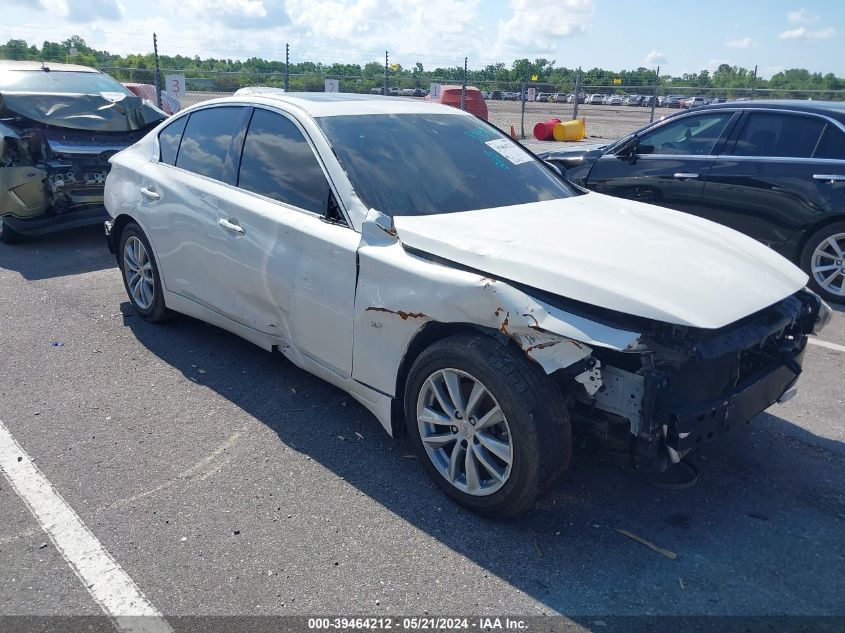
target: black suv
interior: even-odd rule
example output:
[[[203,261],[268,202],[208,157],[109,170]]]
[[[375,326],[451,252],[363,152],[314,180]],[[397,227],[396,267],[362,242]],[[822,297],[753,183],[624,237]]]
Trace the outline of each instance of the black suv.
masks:
[[[569,180],[598,192],[664,206],[716,221],[758,239],[800,266],[810,276],[810,286],[827,300],[845,304],[845,104],[832,102],[770,101],[747,101],[700,106],[693,111],[670,115],[614,143],[593,149],[543,152],[539,156],[557,166]]]

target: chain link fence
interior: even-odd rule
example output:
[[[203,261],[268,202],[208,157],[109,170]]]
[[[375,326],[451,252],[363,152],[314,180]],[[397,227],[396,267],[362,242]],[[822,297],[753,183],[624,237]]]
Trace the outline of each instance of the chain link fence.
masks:
[[[182,71],[177,69],[158,69],[158,85],[164,87],[164,76],[181,75],[185,77],[184,95],[178,100],[182,108],[214,98],[231,95],[238,89],[248,87],[284,88],[286,83],[290,92],[319,92],[336,90],[341,93],[384,94],[387,85],[387,95],[415,99],[427,99],[430,83],[439,83],[442,88],[453,87],[462,90],[460,105],[480,97],[486,106],[488,120],[502,130],[521,139],[533,139],[532,130],[537,123],[556,118],[562,120],[583,119],[588,140],[608,140],[623,136],[686,105],[745,99],[802,99],[845,101],[845,91],[755,89],[751,88],[701,88],[693,86],[658,85],[657,73],[628,74],[625,83],[582,83],[582,75],[577,73],[573,82],[565,84],[552,84],[533,81],[518,82],[482,81],[463,86],[463,82],[454,78],[406,75],[394,76],[390,73],[355,76],[343,76],[320,74],[288,74],[277,72]],[[157,81],[157,70],[148,68],[100,67],[123,83],[148,84],[154,91]]]

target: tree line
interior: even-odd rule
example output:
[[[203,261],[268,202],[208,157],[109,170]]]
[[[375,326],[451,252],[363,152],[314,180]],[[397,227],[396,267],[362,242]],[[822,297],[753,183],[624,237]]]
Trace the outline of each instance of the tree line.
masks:
[[[794,91],[845,91],[845,80],[832,74],[813,73],[801,68],[784,70],[767,79],[757,77],[753,70],[722,63],[715,71],[702,70],[677,76],[662,74],[657,78],[655,70],[642,67],[630,70],[581,69],[580,85],[584,87],[609,87],[618,91],[647,92],[657,84],[662,92],[670,92],[674,86],[729,93],[749,90]],[[90,47],[81,36],[76,35],[61,42],[44,41],[40,47],[20,39],[11,39],[0,46],[0,59],[71,62],[105,69],[119,80],[152,83],[155,60],[153,53],[117,55]],[[163,72],[179,70],[192,80],[196,89],[231,90],[243,85],[282,85],[285,69],[284,60],[270,60],[254,57],[244,60],[193,57],[161,54],[158,61]],[[520,83],[529,82],[540,90],[574,89],[578,69],[557,66],[554,59],[516,59],[509,67],[502,62],[467,71],[467,81],[484,89],[493,89],[494,83],[502,89],[517,89]],[[307,61],[290,64],[289,87],[293,90],[323,90],[322,77],[340,78],[344,90],[366,91],[382,85],[385,72],[384,65],[380,60],[362,64],[325,64]],[[463,65],[425,69],[421,62],[407,68],[399,64],[391,64],[388,69],[389,85],[402,88],[425,87],[432,81],[459,83],[464,77]]]

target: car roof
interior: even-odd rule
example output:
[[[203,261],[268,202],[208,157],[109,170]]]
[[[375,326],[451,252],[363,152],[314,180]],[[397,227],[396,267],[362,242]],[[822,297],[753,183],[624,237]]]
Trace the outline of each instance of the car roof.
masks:
[[[703,106],[696,108],[696,112],[704,111],[710,109],[772,109],[788,111],[822,114],[835,118],[841,121],[845,121],[845,102],[797,100],[754,100],[752,101],[728,101],[724,103]]]
[[[0,60],[0,70],[23,71],[28,71],[49,69],[50,71],[63,72],[79,72],[100,73],[101,71],[85,66],[73,64],[35,61],[5,60]]]
[[[405,98],[365,94],[308,92],[235,96],[216,99],[200,103],[197,107],[212,104],[234,103],[261,104],[277,107],[281,102],[298,108],[314,118],[333,116],[374,114],[399,114],[430,113],[474,116],[469,113],[450,106],[442,105],[432,101],[410,100]]]

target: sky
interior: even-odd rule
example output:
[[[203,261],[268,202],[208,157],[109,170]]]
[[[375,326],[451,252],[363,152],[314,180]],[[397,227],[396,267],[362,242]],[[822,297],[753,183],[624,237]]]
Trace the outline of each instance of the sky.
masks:
[[[144,0],[4,0],[7,12],[0,26],[0,41],[20,38],[39,45],[46,39],[57,42],[77,34],[95,48],[121,54],[152,50],[152,33],[157,32],[160,53],[236,59],[254,56],[283,60],[285,42],[291,45],[291,61],[307,61],[363,63],[382,59],[387,48],[392,61],[409,67],[420,61],[427,68],[462,65],[465,56],[471,69],[524,57],[556,60],[556,66],[617,69],[660,66],[661,75],[713,70],[723,63],[757,69],[762,78],[795,66],[845,77],[845,3],[841,0],[725,0],[657,2],[615,0]]]

